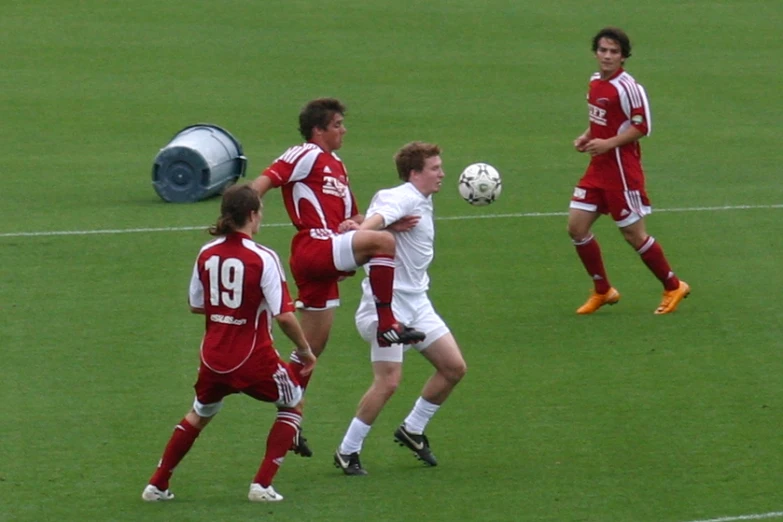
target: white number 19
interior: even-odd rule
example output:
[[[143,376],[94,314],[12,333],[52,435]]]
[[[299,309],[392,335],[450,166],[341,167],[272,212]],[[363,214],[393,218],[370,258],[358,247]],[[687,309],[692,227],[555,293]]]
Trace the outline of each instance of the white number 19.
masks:
[[[221,259],[217,256],[213,256],[208,259],[204,265],[209,274],[210,302],[213,306],[218,306],[221,304],[229,308],[235,309],[239,308],[242,302],[242,298],[244,273],[244,265],[239,259],[233,258],[227,258],[221,263]]]

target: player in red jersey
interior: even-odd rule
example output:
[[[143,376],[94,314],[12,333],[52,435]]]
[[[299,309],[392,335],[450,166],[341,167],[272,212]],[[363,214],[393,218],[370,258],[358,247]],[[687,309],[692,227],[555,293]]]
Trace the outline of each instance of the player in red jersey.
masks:
[[[570,203],[568,230],[581,260],[594,283],[594,289],[586,303],[576,311],[580,314],[592,314],[605,304],[611,305],[619,302],[620,294],[609,282],[598,243],[591,231],[591,227],[601,214],[611,214],[625,239],[640,255],[642,260],[664,286],[663,299],[654,314],[666,314],[674,311],[690,291],[689,285],[677,277],[671,269],[660,244],[646,232],[644,217],[652,211],[646,192],[639,139],[651,133],[650,109],[645,90],[623,68],[625,60],[631,56],[631,44],[625,32],[618,28],[608,27],[598,32],[593,39],[592,47],[600,69],[591,77],[587,96],[590,125],[584,133],[574,140],[576,151],[588,153],[591,157],[589,166],[577,185]]]
[[[335,98],[321,98],[310,101],[299,114],[299,130],[306,142],[289,148],[250,185],[262,196],[272,188],[281,188],[284,203],[289,216],[297,231],[292,241],[290,265],[298,290],[297,306],[301,313],[301,323],[314,354],[318,357],[325,348],[334,318],[334,309],[339,306],[338,281],[354,274],[358,266],[367,265],[379,318],[377,338],[381,347],[397,343],[411,344],[424,340],[423,333],[399,323],[395,318],[391,307],[394,272],[395,238],[389,231],[358,230],[363,220],[350,187],[345,165],[334,152],[341,147],[346,130],[344,123],[345,106]],[[400,230],[415,226],[416,218],[410,215],[393,226]],[[301,383],[306,387],[308,378]]]
[[[280,501],[283,497],[272,488],[272,481],[297,435],[301,420],[301,402],[303,391],[299,381],[310,373],[316,361],[294,312],[294,307],[277,253],[251,240],[261,222],[261,204],[256,192],[246,184],[227,189],[222,197],[221,216],[209,232],[216,238],[201,248],[194,267],[190,284],[189,301],[191,312],[205,315],[206,331],[201,344],[201,362],[195,387],[196,397],[192,408],[175,428],[156,470],[142,494],[144,501],[172,500],[174,496],[169,490],[169,482],[175,468],[188,452],[201,432],[221,409],[224,396],[241,392],[259,401],[272,402],[277,406],[277,417],[269,432],[264,458],[247,494],[251,501]],[[299,365],[295,368],[281,360],[273,345],[271,322],[273,318],[288,338],[295,343]]]

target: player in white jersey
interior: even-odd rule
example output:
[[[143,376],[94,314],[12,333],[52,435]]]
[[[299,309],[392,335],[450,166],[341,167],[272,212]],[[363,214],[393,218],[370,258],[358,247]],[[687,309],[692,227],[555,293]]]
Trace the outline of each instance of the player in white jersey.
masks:
[[[430,420],[466,373],[466,364],[459,347],[445,322],[436,312],[427,295],[429,284],[428,268],[434,257],[434,229],[432,196],[439,191],[444,177],[440,149],[437,145],[414,141],[401,148],[395,156],[398,175],[405,183],[396,187],[379,191],[374,197],[361,228],[384,229],[404,216],[418,216],[418,223],[406,232],[395,232],[396,246],[393,310],[397,318],[425,334],[425,341],[413,345],[435,368],[435,372],[425,384],[419,397],[408,415],[394,433],[395,440],[412,451],[416,457],[431,466],[438,465],[424,430]],[[367,473],[358,459],[363,443],[377,417],[401,381],[403,354],[411,345],[395,344],[389,347],[379,346],[376,334],[377,316],[368,279],[362,282],[363,296],[355,317],[358,332],[370,345],[374,377],[373,382],[360,401],[356,414],[334,456],[334,464],[348,475],[363,475]]]

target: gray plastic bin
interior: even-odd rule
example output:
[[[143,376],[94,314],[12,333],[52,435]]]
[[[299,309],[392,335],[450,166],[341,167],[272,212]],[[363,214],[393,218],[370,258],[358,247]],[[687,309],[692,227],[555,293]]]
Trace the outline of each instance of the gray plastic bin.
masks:
[[[160,150],[154,161],[152,179],[154,189],[163,200],[176,203],[195,202],[219,194],[239,178],[245,175],[247,160],[243,153],[241,144],[226,130],[216,125],[208,124],[196,124],[185,128],[178,132],[166,146]]]

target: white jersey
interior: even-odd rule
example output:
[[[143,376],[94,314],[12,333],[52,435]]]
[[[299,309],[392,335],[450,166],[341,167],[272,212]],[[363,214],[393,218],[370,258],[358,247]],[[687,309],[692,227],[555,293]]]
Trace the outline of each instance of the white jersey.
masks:
[[[434,229],[432,196],[423,196],[411,183],[407,182],[396,187],[378,191],[373,198],[366,213],[367,218],[377,214],[383,218],[385,227],[403,217],[411,215],[420,216],[420,220],[414,228],[405,232],[391,232],[395,235],[396,245],[394,290],[407,293],[426,293],[430,281],[427,270],[434,257]],[[365,278],[362,285],[365,294],[371,294],[369,279]],[[365,264],[365,271],[369,270]]]

